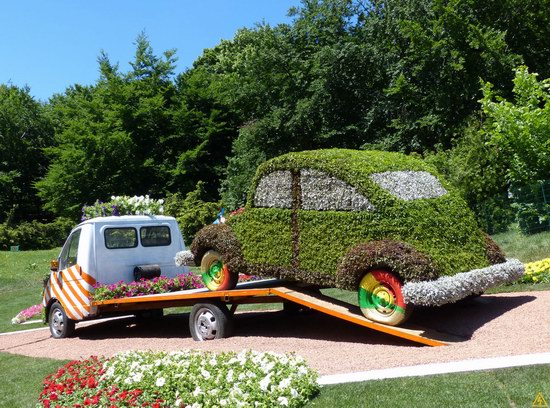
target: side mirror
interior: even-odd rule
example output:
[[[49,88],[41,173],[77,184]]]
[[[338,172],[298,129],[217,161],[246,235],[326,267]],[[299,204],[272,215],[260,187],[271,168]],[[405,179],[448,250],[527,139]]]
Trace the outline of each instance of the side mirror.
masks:
[[[59,262],[56,258],[55,260],[51,260],[50,265],[50,270],[53,272],[58,272]]]

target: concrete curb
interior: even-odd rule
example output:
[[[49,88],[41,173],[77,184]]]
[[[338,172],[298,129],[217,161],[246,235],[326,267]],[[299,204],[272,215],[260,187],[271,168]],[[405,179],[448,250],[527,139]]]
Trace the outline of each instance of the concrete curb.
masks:
[[[360,372],[321,376],[317,382],[321,385],[328,385],[394,378],[423,376],[452,373],[487,370],[512,367],[543,364],[550,364],[550,352],[542,353],[512,356],[466,360],[453,362],[418,365]]]

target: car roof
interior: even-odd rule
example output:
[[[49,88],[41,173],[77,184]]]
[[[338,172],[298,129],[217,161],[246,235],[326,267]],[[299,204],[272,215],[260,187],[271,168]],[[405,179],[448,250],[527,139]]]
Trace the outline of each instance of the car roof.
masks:
[[[258,169],[254,185],[255,187],[261,176],[278,170],[285,170],[298,171],[302,169],[313,169],[325,172],[352,185],[369,189],[373,184],[370,175],[376,173],[381,173],[389,171],[427,171],[437,176],[437,172],[429,165],[419,158],[408,156],[400,153],[377,151],[365,151],[345,149],[324,149],[289,153],[275,158],[263,163]]]

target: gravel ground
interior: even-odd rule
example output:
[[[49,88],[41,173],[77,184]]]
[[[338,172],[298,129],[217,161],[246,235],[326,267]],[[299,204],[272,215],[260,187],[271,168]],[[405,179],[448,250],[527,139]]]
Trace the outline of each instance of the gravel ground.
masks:
[[[75,337],[57,340],[51,339],[48,329],[0,336],[0,351],[30,356],[69,359],[87,358],[91,355],[111,355],[122,350],[137,349],[165,350],[192,349],[222,351],[250,349],[283,353],[294,352],[302,356],[322,375],[362,371],[376,369],[478,358],[515,355],[550,351],[550,291],[486,295],[465,304],[415,310],[411,323],[460,337],[458,341],[446,347],[427,347],[397,338],[311,311],[288,317],[281,312],[243,313],[237,315],[235,321],[235,335],[230,338],[202,343],[192,341],[188,327],[188,315],[170,315],[158,322],[147,325],[137,325],[133,317],[77,325]]]

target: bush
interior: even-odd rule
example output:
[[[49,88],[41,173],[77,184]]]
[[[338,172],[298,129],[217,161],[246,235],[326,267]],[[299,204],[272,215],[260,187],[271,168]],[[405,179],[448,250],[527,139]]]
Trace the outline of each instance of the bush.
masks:
[[[8,250],[12,246],[19,246],[19,249],[24,250],[48,249],[60,246],[63,244],[68,234],[75,224],[72,220],[65,218],[57,218],[54,222],[48,223],[42,223],[37,221],[25,222],[13,227],[6,224],[0,224],[0,247],[4,250]]]
[[[204,185],[204,181],[199,181],[196,186],[195,190],[188,193],[184,200],[179,193],[177,193],[167,197],[165,205],[165,214],[170,215],[176,218],[179,224],[185,242],[188,244],[194,239],[196,233],[204,226],[211,223],[216,219],[216,215],[222,206],[221,202],[207,202],[202,199],[205,194]]]

